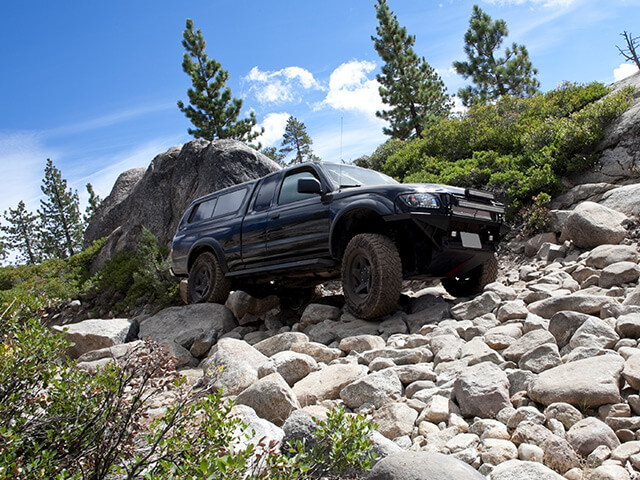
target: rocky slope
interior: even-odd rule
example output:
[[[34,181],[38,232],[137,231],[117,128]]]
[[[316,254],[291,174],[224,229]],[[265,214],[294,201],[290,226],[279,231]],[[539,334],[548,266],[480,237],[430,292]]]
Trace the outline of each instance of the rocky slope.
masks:
[[[368,414],[379,427],[373,441],[380,460],[368,476],[377,479],[421,478],[426,479],[635,479],[640,471],[640,251],[630,218],[595,204],[587,203],[570,212],[552,212],[558,229],[521,245],[514,242],[500,255],[501,277],[474,298],[452,299],[439,286],[406,292],[396,313],[373,323],[355,318],[344,310],[339,295],[327,295],[318,303],[309,305],[300,316],[279,308],[278,298],[255,299],[243,292],[233,292],[226,305],[204,304],[169,308],[147,318],[87,321],[67,326],[81,364],[88,370],[119,355],[136,343],[124,343],[128,337],[152,338],[171,350],[188,376],[223,388],[238,404],[234,411],[262,435],[280,442],[313,434],[312,414],[316,416],[337,405]],[[525,250],[534,257],[530,258],[515,253]]]

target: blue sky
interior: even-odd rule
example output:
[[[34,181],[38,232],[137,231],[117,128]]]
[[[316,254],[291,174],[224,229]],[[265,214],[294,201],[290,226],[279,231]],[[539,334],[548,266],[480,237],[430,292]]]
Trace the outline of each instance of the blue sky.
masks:
[[[176,100],[184,100],[191,81],[181,68],[183,52],[181,40],[186,18],[192,18],[207,40],[207,52],[229,72],[228,84],[235,97],[244,98],[244,113],[253,110],[265,131],[262,146],[279,145],[287,117],[292,114],[305,123],[313,142],[314,152],[324,160],[351,160],[369,153],[386,140],[374,111],[381,107],[375,77],[381,65],[370,38],[377,24],[373,0],[226,1],[218,0],[113,0],[106,2],[71,0],[24,0],[4,2],[0,19],[0,160],[4,181],[0,202],[0,213],[24,199],[30,209],[37,209],[45,162],[49,157],[84,200],[86,183],[90,181],[101,196],[107,196],[118,174],[132,167],[147,167],[155,155],[190,140],[187,130],[191,124],[176,107]],[[453,61],[464,60],[463,41],[473,3],[478,3],[490,16],[506,20],[510,33],[505,43],[515,42],[526,45],[544,91],[555,88],[561,81],[612,83],[617,75],[633,71],[630,65],[619,70],[623,61],[615,46],[623,43],[620,33],[624,30],[640,35],[640,0],[440,0],[387,0],[402,25],[417,37],[415,51],[438,70],[451,94],[467,83],[450,69]]]

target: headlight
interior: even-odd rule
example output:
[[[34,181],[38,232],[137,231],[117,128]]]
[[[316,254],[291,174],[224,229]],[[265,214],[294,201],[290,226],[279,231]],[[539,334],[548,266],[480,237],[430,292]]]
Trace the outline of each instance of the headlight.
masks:
[[[433,194],[427,193],[413,193],[411,194],[406,194],[399,197],[405,205],[411,208],[424,209],[440,209],[440,200],[438,196]]]

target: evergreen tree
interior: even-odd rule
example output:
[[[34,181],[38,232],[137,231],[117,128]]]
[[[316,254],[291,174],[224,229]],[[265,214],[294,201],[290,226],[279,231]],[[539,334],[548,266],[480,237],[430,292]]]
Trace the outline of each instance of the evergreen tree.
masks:
[[[537,92],[540,84],[535,75],[539,72],[532,66],[527,50],[524,46],[513,43],[511,48],[506,48],[504,57],[496,57],[497,51],[501,45],[504,37],[508,36],[508,30],[505,21],[500,19],[493,21],[478,5],[474,5],[469,24],[469,28],[465,34],[465,52],[469,61],[452,63],[456,72],[466,78],[470,78],[475,86],[468,86],[459,90],[458,95],[466,107],[474,103],[486,103],[495,100],[504,95],[511,95],[521,97],[530,96]]]
[[[292,152],[295,152],[295,158],[290,162],[291,164],[302,163],[306,160],[311,160],[315,161],[319,159],[312,152],[311,146],[313,142],[307,132],[305,124],[294,117],[290,116],[287,121],[280,151],[284,156]]]
[[[185,106],[182,101],[176,102],[179,108],[196,128],[187,130],[193,137],[211,140],[229,138],[250,142],[263,132],[254,130],[257,120],[253,111],[248,118],[237,120],[243,104],[242,99],[232,98],[231,90],[225,86],[229,73],[215,60],[208,57],[205,51],[206,43],[199,28],[195,31],[192,19],[187,19],[182,44],[186,50],[182,65],[184,72],[191,76],[193,88],[188,89],[187,94],[191,105]]]
[[[41,189],[46,198],[41,200],[38,212],[41,220],[43,251],[45,255],[61,258],[66,258],[80,251],[83,233],[83,227],[80,214],[78,193],[67,187],[67,181],[62,178],[60,170],[56,168],[51,160],[47,158],[47,163]]]
[[[452,105],[443,82],[437,72],[423,58],[419,58],[414,51],[415,36],[407,34],[406,28],[399,25],[396,15],[391,12],[385,0],[377,0],[376,13],[380,25],[375,29],[378,37],[372,36],[377,53],[385,63],[382,67],[382,73],[376,77],[380,85],[379,92],[383,101],[391,109],[376,112],[377,116],[390,122],[390,128],[384,128],[384,133],[398,139],[405,140],[412,136],[421,138],[424,128],[448,116]]]
[[[87,191],[89,195],[88,202],[83,219],[87,225],[101,204],[102,200],[95,192],[91,184],[89,182],[86,186]]]
[[[5,246],[5,255],[7,249],[15,250],[18,254],[18,260],[33,265],[40,262],[42,260],[40,252],[39,237],[39,226],[38,215],[32,213],[27,210],[24,202],[20,201],[15,209],[10,209],[4,212],[4,218],[8,225],[0,226],[3,236],[1,243]]]
[[[270,146],[272,147],[266,147],[259,151],[279,165],[284,166],[284,160],[286,156],[285,154],[279,152],[276,147]]]

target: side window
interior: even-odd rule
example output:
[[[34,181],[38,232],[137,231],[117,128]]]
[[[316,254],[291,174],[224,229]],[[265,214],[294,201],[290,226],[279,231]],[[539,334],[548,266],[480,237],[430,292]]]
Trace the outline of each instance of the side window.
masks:
[[[247,191],[246,189],[240,189],[220,196],[214,210],[214,216],[216,217],[232,213],[237,211],[241,205],[246,195]]]
[[[312,194],[298,193],[297,188],[298,180],[304,178],[317,178],[310,172],[305,171],[301,172],[298,172],[288,176],[284,179],[279,195],[278,203],[282,205],[317,196],[316,194]]]
[[[208,200],[204,201],[197,205],[195,207],[189,218],[188,223],[193,223],[201,221],[212,217],[215,206],[216,206],[217,198],[215,198]]]
[[[262,211],[268,209],[271,204],[274,194],[276,186],[278,179],[278,175],[273,175],[265,179],[259,189],[254,206],[254,211]]]

